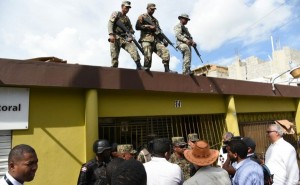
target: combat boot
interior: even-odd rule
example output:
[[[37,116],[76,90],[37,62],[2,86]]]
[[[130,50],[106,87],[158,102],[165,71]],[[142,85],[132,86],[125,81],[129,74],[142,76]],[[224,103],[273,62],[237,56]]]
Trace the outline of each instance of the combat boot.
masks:
[[[118,62],[112,63],[112,66],[110,67],[114,68],[118,68]]]
[[[142,66],[139,60],[137,61],[136,62],[136,68],[137,70],[141,70],[142,68]]]
[[[173,71],[169,69],[169,64],[164,64],[165,72],[174,73],[178,73],[175,71]]]
[[[144,65],[143,70],[145,70],[147,72],[151,71],[150,70],[151,64],[148,62],[144,62]]]
[[[186,69],[183,73],[185,75],[192,75],[190,76],[194,75],[194,71],[193,73],[190,69]]]
[[[151,71],[150,70],[150,67],[145,67],[144,65],[143,69],[147,72]]]

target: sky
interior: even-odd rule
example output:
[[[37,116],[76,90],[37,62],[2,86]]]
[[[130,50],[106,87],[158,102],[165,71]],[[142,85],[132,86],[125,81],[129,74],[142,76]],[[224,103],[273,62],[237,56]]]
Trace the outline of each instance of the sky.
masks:
[[[252,56],[256,56],[267,61],[272,54],[271,36],[273,38],[274,48],[279,49],[285,46],[295,49],[300,50],[300,0],[170,0],[131,0],[132,7],[128,14],[134,27],[139,14],[146,13],[146,7],[149,2],[155,3],[157,8],[154,15],[158,20],[162,30],[173,43],[175,43],[174,26],[179,22],[178,16],[183,13],[187,13],[191,19],[186,25],[193,37],[201,56],[203,64],[193,50],[192,61],[192,69],[209,64],[228,66],[238,57],[242,59]],[[107,26],[108,21],[113,11],[121,11],[122,0],[6,0],[0,0],[0,58],[23,59],[52,56],[65,60],[69,63],[74,63],[86,65],[111,67],[111,62]],[[168,46],[171,55],[170,68],[182,73],[182,54],[170,46]],[[121,49],[119,60],[119,68],[135,69],[135,64],[127,52]],[[163,71],[164,68],[160,58],[154,53],[151,71]],[[136,31],[135,36],[137,40],[140,36],[140,32]],[[141,62],[143,65],[143,56]]]

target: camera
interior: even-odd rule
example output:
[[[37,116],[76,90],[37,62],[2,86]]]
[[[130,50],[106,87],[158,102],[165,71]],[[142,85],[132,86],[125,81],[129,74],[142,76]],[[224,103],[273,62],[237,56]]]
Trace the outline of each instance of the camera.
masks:
[[[243,138],[240,136],[235,136],[230,139],[225,141],[223,141],[223,143],[222,150],[224,154],[227,153],[227,149],[226,148],[228,145],[230,141],[235,140],[240,140]]]

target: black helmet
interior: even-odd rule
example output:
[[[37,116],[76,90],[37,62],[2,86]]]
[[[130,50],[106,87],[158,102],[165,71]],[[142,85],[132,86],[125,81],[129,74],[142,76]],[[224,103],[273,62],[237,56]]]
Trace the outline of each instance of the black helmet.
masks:
[[[93,145],[93,149],[94,153],[102,153],[104,150],[111,149],[111,147],[108,141],[104,139],[99,139],[101,140],[96,140]]]

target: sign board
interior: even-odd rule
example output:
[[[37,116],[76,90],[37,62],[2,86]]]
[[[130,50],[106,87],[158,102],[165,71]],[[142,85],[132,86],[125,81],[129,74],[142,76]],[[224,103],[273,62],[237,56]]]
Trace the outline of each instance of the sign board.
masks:
[[[24,129],[28,129],[28,125],[29,105],[29,88],[16,88],[4,87],[0,87],[0,130],[5,130]]]

